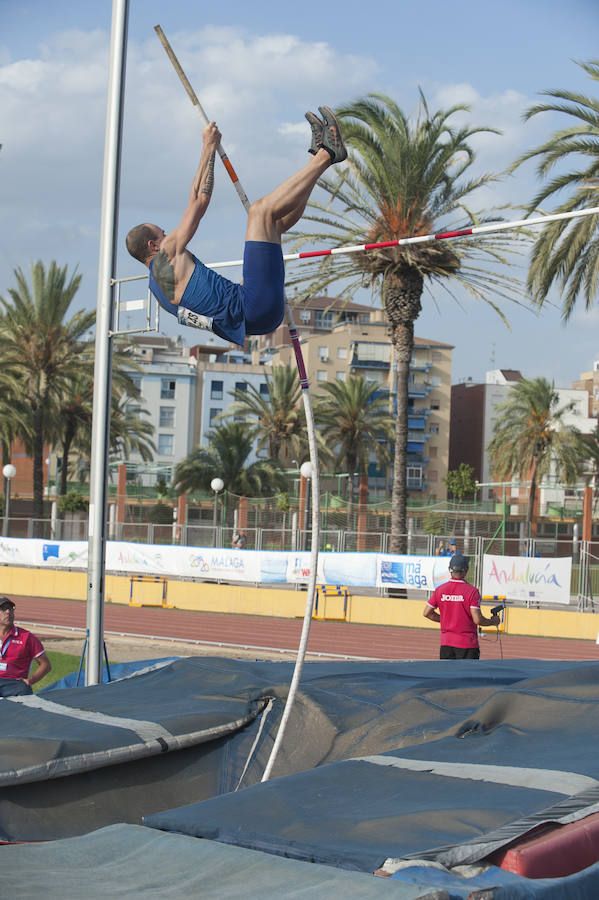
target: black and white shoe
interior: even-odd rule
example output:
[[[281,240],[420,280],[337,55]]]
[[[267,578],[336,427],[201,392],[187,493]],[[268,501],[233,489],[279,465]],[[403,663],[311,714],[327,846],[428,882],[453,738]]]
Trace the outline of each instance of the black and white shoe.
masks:
[[[321,144],[330,154],[333,163],[338,163],[344,161],[347,157],[347,151],[342,138],[339,123],[332,110],[326,106],[318,106],[324,125],[322,133]]]
[[[325,124],[313,113],[309,111],[305,113],[305,117],[309,123],[312,131],[312,142],[308,152],[314,155],[321,149],[323,145],[322,140]]]

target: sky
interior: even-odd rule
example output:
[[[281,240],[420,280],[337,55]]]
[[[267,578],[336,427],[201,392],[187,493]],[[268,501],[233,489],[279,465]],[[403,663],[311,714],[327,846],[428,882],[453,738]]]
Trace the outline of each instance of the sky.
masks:
[[[306,0],[300,4],[230,0],[227,4],[130,0],[116,274],[120,278],[144,273],[123,247],[128,228],[143,221],[156,221],[168,231],[181,219],[201,149],[202,121],[182,87],[153,30],[160,23],[209,117],[216,121],[223,134],[223,144],[251,200],[265,194],[305,162],[310,133],[303,112],[350,101],[376,90],[388,94],[409,114],[417,112],[420,87],[433,110],[467,102],[471,106],[468,123],[500,129],[501,135],[483,135],[472,140],[477,156],[473,173],[502,172],[524,151],[537,146],[566,121],[564,117],[546,113],[525,123],[522,115],[544,89],[564,88],[597,95],[597,87],[574,62],[598,58],[599,10],[596,0],[505,0],[499,5],[474,0],[360,3],[328,4]],[[28,274],[30,262],[55,260],[84,276],[73,309],[96,306],[111,3],[107,0],[0,0],[0,297],[14,287],[17,267]],[[519,369],[525,377],[545,377],[566,388],[599,359],[599,309],[585,312],[582,303],[564,326],[557,289],[539,313],[507,303],[503,307],[512,328],[508,328],[488,306],[457,292],[454,300],[433,284],[425,293],[416,335],[454,345],[452,381],[483,381],[488,368]],[[241,258],[246,215],[228,178],[220,166],[210,208],[190,246],[205,263]],[[482,211],[507,204],[526,207],[540,186],[532,161],[476,195],[476,208]],[[191,344],[199,342],[197,330],[181,329],[173,318],[162,314],[161,331]],[[364,291],[354,297],[359,302],[379,302]],[[512,272],[525,275],[525,256]],[[128,317],[124,324],[134,328],[139,320]],[[239,280],[239,269],[222,273]],[[516,209],[505,218],[521,218]]]

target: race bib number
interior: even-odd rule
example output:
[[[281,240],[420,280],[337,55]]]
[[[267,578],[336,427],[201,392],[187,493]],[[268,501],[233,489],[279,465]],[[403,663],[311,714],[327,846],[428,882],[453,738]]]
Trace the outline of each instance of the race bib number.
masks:
[[[193,327],[212,331],[213,318],[196,313],[179,305],[177,313],[178,320],[181,324]]]
[[[7,663],[5,662],[0,662],[0,671],[5,671],[7,668]]]

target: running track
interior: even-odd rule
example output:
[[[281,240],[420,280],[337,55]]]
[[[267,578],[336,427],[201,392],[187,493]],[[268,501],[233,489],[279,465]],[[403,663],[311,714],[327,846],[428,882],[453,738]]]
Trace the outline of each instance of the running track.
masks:
[[[302,620],[155,608],[136,608],[110,604],[105,607],[105,638],[110,650],[110,633],[249,648],[296,651],[299,643]],[[438,659],[439,635],[437,630],[313,621],[311,627],[308,652],[327,655],[384,659]],[[500,642],[489,629],[481,640],[481,656],[486,659],[511,658],[582,660],[599,660],[599,648],[593,641],[501,635]],[[85,629],[86,607],[84,602],[15,597],[17,622],[33,629],[41,624]]]

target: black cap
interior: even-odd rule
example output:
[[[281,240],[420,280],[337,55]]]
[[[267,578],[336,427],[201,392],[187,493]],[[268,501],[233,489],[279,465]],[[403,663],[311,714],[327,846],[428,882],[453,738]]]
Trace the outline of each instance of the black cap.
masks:
[[[13,601],[6,597],[2,597],[0,600],[0,609],[14,609],[16,605]]]
[[[455,554],[451,557],[449,565],[449,569],[455,571],[460,571],[464,572],[468,571],[469,565],[469,558],[460,554]]]

